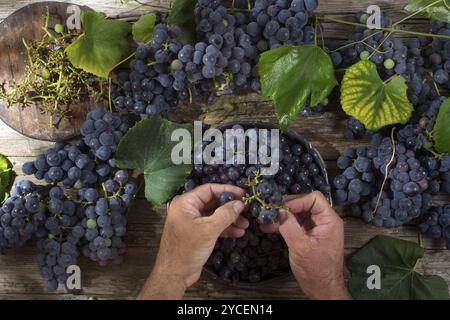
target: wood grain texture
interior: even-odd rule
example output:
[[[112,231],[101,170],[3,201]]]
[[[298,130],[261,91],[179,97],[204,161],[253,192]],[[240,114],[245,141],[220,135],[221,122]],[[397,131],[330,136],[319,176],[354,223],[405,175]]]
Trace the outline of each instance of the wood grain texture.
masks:
[[[31,244],[15,252],[0,257],[0,299],[86,299],[90,296],[95,296],[101,299],[134,299],[152,268],[159,243],[165,216],[165,207],[154,208],[148,204],[140,193],[130,210],[128,231],[125,240],[128,248],[122,265],[114,266],[100,267],[93,262],[81,258],[82,279],[83,291],[77,294],[69,294],[62,288],[55,294],[46,293],[34,262],[35,245]],[[345,116],[335,98],[324,113],[307,119],[300,117],[296,118],[291,127],[310,141],[319,150],[326,162],[331,178],[336,174],[335,159],[346,147],[367,144],[369,140],[357,141],[348,141],[343,138],[343,129],[345,125]],[[271,104],[253,95],[244,97],[222,97],[217,104],[209,106],[184,106],[173,118],[182,121],[201,119],[212,125],[239,120],[267,122],[272,123],[276,121]],[[215,299],[228,298],[232,299],[255,298],[304,299],[305,297],[292,277],[255,288],[239,288],[226,285],[210,279],[204,275],[199,282],[186,293],[186,298],[195,299]],[[348,217],[347,210],[337,207],[345,222],[345,240],[347,257],[376,235],[383,234],[417,242],[418,236],[417,228],[411,225],[389,230],[372,227],[355,218]],[[51,143],[27,138],[0,123],[0,153],[8,156],[20,178],[20,166],[45,150]],[[346,17],[351,20],[351,15],[373,3],[377,3],[396,17],[404,16],[402,9],[408,1],[370,0],[326,0],[321,0],[318,13]],[[450,252],[445,250],[442,244],[424,237],[423,242],[426,252],[418,271],[442,276],[450,284]],[[67,2],[87,5],[96,10],[105,12],[108,16],[134,20],[138,14],[149,11],[147,7],[138,5],[132,1],[127,5],[121,5],[119,0],[81,0]],[[0,0],[0,20],[15,10],[34,1],[20,0],[12,2],[8,0]],[[325,23],[327,38],[344,39],[349,33],[351,28]],[[408,28],[427,28],[421,19],[414,19],[409,23]],[[168,1],[148,1],[153,4],[168,6]],[[441,202],[449,202],[444,197]]]

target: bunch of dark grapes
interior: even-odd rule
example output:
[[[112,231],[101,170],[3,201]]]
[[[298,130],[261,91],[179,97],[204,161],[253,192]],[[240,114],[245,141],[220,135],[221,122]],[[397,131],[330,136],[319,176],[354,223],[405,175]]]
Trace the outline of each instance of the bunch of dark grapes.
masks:
[[[59,283],[64,283],[67,279],[66,267],[76,264],[78,255],[77,245],[84,232],[80,222],[84,212],[76,203],[66,198],[62,189],[58,187],[54,187],[49,190],[45,187],[37,186],[27,180],[23,180],[16,183],[11,192],[11,196],[4,202],[0,212],[1,231],[0,236],[0,251],[20,247],[34,236],[38,239],[37,244],[38,249],[37,262],[39,272],[45,281],[45,287],[50,291],[56,290]]]
[[[85,144],[88,146],[97,159],[107,162],[112,159],[112,156],[116,150],[119,142],[123,135],[127,132],[131,125],[131,121],[129,117],[120,113],[108,112],[102,108],[98,108],[91,111],[87,114],[86,119],[80,131],[84,139]],[[104,177],[108,175],[109,171],[108,167],[104,165],[104,171],[101,176]]]
[[[82,248],[82,252],[85,256],[94,261],[98,261],[100,265],[106,265],[110,260],[119,264],[121,260],[121,256],[125,250],[125,245],[122,239],[126,232],[126,211],[136,191],[136,184],[130,180],[127,171],[120,170],[115,173],[114,178],[106,181],[103,184],[104,195],[102,197],[97,189],[89,188],[79,190],[79,195],[80,199],[85,205],[85,217],[81,220],[81,225],[83,229],[83,235],[86,242]]]
[[[447,89],[450,89],[449,74],[450,76],[450,40],[435,38],[429,43],[425,43],[426,47],[424,50],[425,62],[425,67],[431,71],[433,79],[437,84],[442,86]],[[430,21],[430,31],[435,34],[450,36],[450,25],[439,21]]]
[[[330,55],[335,66],[348,67],[362,60],[369,60],[373,62],[377,65],[380,76],[385,80],[396,74],[402,76],[408,84],[410,89],[408,93],[411,101],[416,106],[420,101],[424,102],[432,86],[424,81],[426,71],[424,67],[425,62],[421,48],[427,40],[424,38],[410,38],[406,40],[399,39],[385,31],[358,26],[351,37],[351,39],[340,48],[335,48]],[[391,18],[383,12],[381,20],[381,27],[389,27],[391,23]],[[368,15],[364,13],[358,13],[355,20],[360,23],[366,23]]]
[[[92,260],[104,265],[110,260],[119,263],[125,248],[122,238],[126,230],[126,210],[130,204],[136,191],[136,185],[130,180],[126,171],[120,170],[115,173],[114,179],[104,181],[105,197],[101,198],[97,190],[93,188],[84,188],[79,191],[79,199],[70,199],[64,194],[64,190],[57,186],[50,188],[42,186],[37,186],[27,180],[17,182],[11,191],[10,197],[5,200],[0,210],[0,252],[10,249],[21,247],[34,236],[37,240],[37,264],[39,273],[45,282],[45,286],[48,291],[56,291],[59,285],[66,283],[68,278],[67,267],[76,265],[81,251]]]
[[[277,48],[283,45],[300,45],[313,43],[316,34],[314,29],[309,23],[309,18],[318,5],[318,0],[294,0],[290,1],[284,0],[256,0],[252,12],[253,17],[252,22],[247,25],[247,33],[251,36],[259,51],[263,52],[268,50]]]
[[[348,148],[338,160],[338,167],[344,172],[334,178],[335,194],[335,200],[341,204],[350,204],[354,216],[361,216],[366,221],[376,226],[390,228],[399,226],[419,217],[422,212],[427,210],[431,207],[432,193],[430,186],[431,178],[426,168],[422,166],[414,151],[406,147],[403,143],[397,142],[395,146],[395,154],[392,161],[393,146],[390,138],[383,138],[377,134],[373,136],[373,147],[360,147],[356,149]]]
[[[216,0],[199,0],[193,13],[197,22],[196,34],[198,41],[193,45],[184,43],[177,39],[181,31],[179,27],[168,27],[161,22],[155,26],[153,39],[150,45],[140,44],[134,58],[129,65],[129,70],[118,73],[119,91],[113,95],[115,106],[119,109],[127,109],[141,116],[153,116],[166,113],[176,106],[179,101],[197,101],[207,98],[210,104],[216,97],[216,91],[221,90],[225,93],[230,93],[239,88],[259,92],[261,88],[256,67],[260,53],[284,44],[298,44],[311,43],[314,39],[315,31],[308,23],[310,14],[317,6],[317,0],[269,1],[256,1],[252,16],[248,16],[240,12],[232,13]]]
[[[250,212],[255,219],[261,224],[268,224],[272,223],[277,220],[278,214],[281,207],[282,201],[282,194],[280,189],[274,179],[266,179],[261,180],[254,189],[250,191],[249,196],[259,199],[259,201],[253,200],[250,205]]]
[[[224,91],[230,92],[237,88],[243,88],[250,89],[256,92],[260,92],[261,88],[258,77],[256,66],[260,53],[273,49],[285,44],[305,44],[314,42],[315,30],[309,24],[309,18],[319,3],[315,0],[295,0],[291,1],[285,0],[256,0],[250,18],[241,12],[229,13],[225,7],[220,5],[220,1],[206,0],[199,0],[196,7],[195,12],[197,20],[197,32],[200,43],[196,45],[193,58],[195,62],[200,60],[204,54],[211,53],[217,59],[206,59],[206,64],[201,67],[212,76],[214,68],[217,76],[224,75],[225,84]],[[209,47],[210,53],[204,50]],[[217,61],[215,65],[210,60]],[[219,50],[214,50],[214,45]]]
[[[330,49],[332,49],[330,56],[335,66],[344,67],[348,67],[362,60],[370,60],[377,64],[380,68],[383,67],[386,71],[395,69],[396,65],[396,60],[400,61],[403,56],[399,54],[395,54],[398,49],[402,46],[402,42],[395,40],[391,37],[385,40],[386,33],[380,30],[366,28],[359,26],[354,28],[354,32],[349,39],[341,46],[337,43],[330,43]],[[355,17],[356,23],[367,23],[368,14],[363,13],[358,13]],[[391,24],[391,20],[387,14],[382,13],[381,24],[382,27],[387,27]],[[394,60],[394,56],[399,59]]]
[[[14,249],[22,246],[36,234],[36,232],[41,233],[41,229],[46,219],[46,208],[43,204],[44,200],[42,196],[40,187],[27,180],[23,180],[16,183],[12,189],[9,197],[4,201],[0,210],[0,253],[2,253],[7,249]]]
[[[176,39],[181,31],[179,27],[173,27],[169,28],[165,25],[160,23],[155,26],[153,39],[150,44],[140,44],[136,51],[134,59],[129,63],[129,69],[118,73],[119,91],[114,98],[114,103],[117,109],[121,110],[126,109],[138,115],[152,117],[159,114],[164,114],[177,105],[178,101],[185,101],[190,98],[195,101],[198,96],[196,87],[191,85],[197,81],[194,79],[188,79],[183,61],[187,62],[188,55],[186,56],[188,49],[181,51],[184,46],[183,43]]]
[[[369,132],[364,125],[364,124],[359,121],[353,117],[349,117],[347,120],[347,124],[346,122],[347,127],[344,133],[344,137],[349,140],[358,139],[356,138],[361,138],[367,134],[369,133]]]
[[[361,60],[369,59],[377,64],[379,73],[382,79],[387,79],[393,75],[400,75],[405,79],[408,86],[407,96],[416,109],[408,124],[400,128],[396,135],[396,145],[397,151],[393,162],[390,166],[386,185],[380,196],[379,194],[384,177],[384,172],[392,154],[392,144],[389,138],[381,139],[380,135],[373,135],[374,148],[359,148],[355,151],[347,150],[338,160],[338,165],[344,172],[333,180],[336,189],[335,196],[338,202],[351,204],[353,214],[363,217],[367,221],[377,226],[397,227],[418,217],[430,208],[432,195],[449,191],[449,155],[438,156],[434,153],[432,134],[437,115],[445,97],[440,97],[433,83],[434,81],[442,85],[449,76],[444,74],[445,69],[446,41],[435,39],[430,43],[424,38],[411,38],[407,40],[398,39],[376,30],[370,30],[364,27],[357,27],[351,40],[344,49],[332,51],[331,57],[335,65],[348,66]],[[367,132],[363,125],[351,117],[348,122],[347,138],[360,137]],[[448,34],[448,30],[444,24],[432,23],[432,33]],[[368,16],[360,13],[357,17],[358,22],[364,23]],[[386,15],[381,24],[385,26],[390,23]],[[369,160],[369,166],[366,160],[359,160],[363,153]]]
[[[252,40],[249,34],[249,18],[241,12],[232,14],[218,1],[206,0],[202,0],[197,3],[195,10],[195,14],[197,21],[197,31],[199,42],[195,45],[192,60],[193,64],[205,79],[214,79],[221,84],[222,89],[226,92],[231,92],[237,88],[248,88],[259,93],[260,87],[257,71],[255,66],[259,55],[256,45]]]
[[[81,129],[83,140],[78,140],[73,143],[66,143],[64,142],[56,143],[54,147],[47,150],[33,161],[25,163],[22,168],[23,172],[28,175],[34,175],[36,179],[43,180],[47,183],[52,184],[61,182],[66,189],[87,187],[105,181],[110,174],[115,165],[113,158],[114,153],[121,138],[128,130],[131,124],[129,118],[118,113],[107,112],[102,109],[96,109],[88,113],[87,118]]]
[[[318,189],[328,196],[331,191],[316,154],[307,147],[282,135],[278,144],[280,164],[279,171],[273,175],[261,175],[261,171],[264,166],[260,164],[251,164],[248,145],[246,147],[245,158],[246,164],[237,164],[235,160],[226,162],[231,164],[196,164],[192,173],[184,187],[183,191],[189,191],[200,185],[210,183],[218,183],[235,185],[246,190],[247,195],[244,200],[249,204],[249,210],[243,215],[250,220],[250,226],[242,239],[219,239],[215,249],[208,263],[210,270],[223,279],[233,281],[256,282],[273,277],[289,266],[285,252],[285,245],[280,235],[269,235],[260,231],[259,225],[272,223],[277,220],[279,211],[282,206],[282,197],[287,194],[295,194],[308,193]],[[219,204],[223,204],[234,199],[231,194],[223,194],[220,198]],[[270,148],[271,141],[270,136],[263,145],[259,143],[259,148],[263,147]],[[231,130],[246,130],[241,125],[234,125]],[[228,156],[231,152],[224,147],[223,154]],[[203,149],[209,144],[204,143]]]
[[[407,94],[410,102],[416,107],[424,105],[428,105],[433,101],[439,99],[439,95],[433,84],[433,79],[429,75],[428,69],[429,65],[429,49],[425,50],[421,49],[427,45],[427,39],[423,37],[403,40],[380,30],[372,30],[365,27],[356,27],[355,32],[347,43],[340,48],[335,48],[330,55],[334,64],[341,67],[348,67],[359,61],[368,59],[377,65],[379,74],[384,81],[395,75],[399,75],[404,78],[408,86]],[[351,139],[361,137],[367,133],[369,133],[360,122],[355,119],[349,118],[347,125],[346,138]],[[382,27],[386,27],[390,25],[390,18],[385,13],[382,17]],[[356,17],[357,22],[365,23],[367,19],[367,14],[359,13]],[[433,39],[433,42],[442,43]]]
[[[397,136],[398,141],[403,143],[409,148],[416,150],[420,150],[424,147],[428,140],[424,133],[421,129],[419,125],[407,124],[398,131]]]
[[[447,153],[440,156],[433,152],[433,130],[439,110],[446,97],[442,96],[420,105],[414,112],[414,114],[409,123],[400,129],[397,134],[397,139],[411,149],[415,150],[421,163],[427,170],[431,179],[430,183],[430,187],[434,194],[441,192],[450,192],[449,183],[450,157]]]
[[[38,240],[37,244],[38,248],[37,263],[40,274],[45,281],[45,286],[48,291],[55,291],[60,284],[65,284],[68,278],[67,267],[76,264],[81,252],[92,261],[98,261],[101,266],[105,265],[110,261],[120,263],[125,247],[122,238],[126,231],[126,211],[136,191],[136,185],[129,180],[127,171],[118,170],[115,175],[113,180],[108,180],[103,183],[105,197],[100,197],[99,192],[93,188],[83,188],[79,190],[79,198],[75,201],[69,200],[64,194],[63,188],[55,187],[51,188],[46,197],[47,215],[43,217],[41,229],[36,233]]]
[[[34,175],[37,180],[45,180],[46,183],[57,183],[62,182],[66,188],[72,188],[77,181],[79,185],[89,185],[94,184],[99,177],[95,171],[96,165],[93,159],[87,153],[87,149],[82,140],[78,140],[73,144],[61,142],[62,143],[56,143],[54,147],[47,150],[42,154],[36,157],[35,161],[27,162],[23,165],[22,170],[26,175]]]
[[[429,210],[426,214],[424,214],[419,225],[420,231],[425,234],[429,237],[435,239],[444,239],[447,249],[450,250],[450,205],[448,204],[442,207],[434,207]]]
[[[47,150],[42,154],[36,157],[35,161],[27,162],[23,165],[22,170],[26,175],[34,175],[36,179],[43,180],[47,183],[51,184],[61,182],[65,188],[69,189],[75,186],[80,187],[92,185],[102,179],[102,175],[109,173],[110,168],[107,163],[96,163],[95,158],[89,153],[88,149],[81,139],[73,143],[56,143],[54,147]]]
[[[49,190],[46,201],[48,212],[45,221],[43,230],[37,235],[38,239],[37,245],[38,249],[37,262],[39,273],[45,281],[45,286],[48,291],[54,291],[58,289],[59,284],[65,284],[69,275],[67,272],[67,267],[77,264],[79,253],[78,247],[84,234],[84,231],[81,225],[81,220],[84,215],[84,210],[80,205],[66,197],[62,188],[58,187],[54,187]]]
[[[121,139],[132,123],[127,116],[97,108],[87,114],[87,118],[81,129],[82,138],[72,143],[57,143],[34,160],[23,165],[24,174],[34,174],[37,179],[44,179],[54,187],[47,192],[47,188],[39,188],[27,181],[18,183],[0,211],[2,224],[0,236],[0,250],[19,246],[36,234],[37,240],[38,252],[37,261],[40,274],[45,281],[45,287],[50,291],[56,290],[59,284],[65,283],[68,277],[66,270],[68,266],[77,264],[77,260],[81,252],[90,259],[104,265],[109,261],[119,263],[125,248],[122,238],[126,231],[126,212],[136,192],[136,185],[129,178],[127,171],[115,169],[114,154]],[[66,189],[78,188],[78,197],[68,200],[62,188],[55,186],[59,183]]]

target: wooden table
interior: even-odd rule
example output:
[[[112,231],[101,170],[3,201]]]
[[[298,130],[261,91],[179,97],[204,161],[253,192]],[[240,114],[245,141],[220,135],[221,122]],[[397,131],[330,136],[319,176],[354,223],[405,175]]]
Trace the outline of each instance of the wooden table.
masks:
[[[152,268],[157,251],[165,215],[164,207],[152,208],[141,195],[134,202],[130,211],[128,230],[125,240],[128,247],[123,264],[101,267],[95,263],[82,258],[80,262],[82,273],[82,293],[78,295],[67,294],[64,289],[50,294],[46,292],[35,264],[35,244],[31,243],[19,250],[4,256],[0,256],[0,299],[85,299],[90,296],[106,299],[134,299]],[[298,117],[290,127],[312,142],[326,160],[331,178],[336,174],[335,158],[347,147],[367,142],[346,141],[343,137],[343,129],[345,125],[345,116],[337,103],[331,103],[327,108],[325,113],[309,118]],[[279,282],[263,285],[257,289],[245,289],[227,286],[203,276],[199,282],[185,293],[187,298],[198,299],[238,298],[285,299],[300,299],[305,297],[292,277]],[[199,112],[200,118],[212,124],[241,119],[259,120],[265,122],[275,122],[272,109],[268,103],[260,102],[253,96],[231,100],[233,108],[225,110],[220,104]],[[50,147],[51,143],[29,139],[17,133],[0,122],[0,153],[8,157],[14,165],[14,170],[21,179],[21,165]],[[350,255],[377,234],[385,234],[412,241],[417,241],[418,237],[417,227],[407,226],[396,229],[381,229],[370,226],[357,219],[350,217],[340,210],[345,222],[346,255]],[[361,0],[321,0],[318,12],[323,14],[348,17],[370,5],[378,2],[383,9],[387,10],[395,17],[405,16],[401,9],[407,4],[406,0],[387,1]],[[425,256],[418,270],[427,274],[442,275],[450,285],[450,251],[445,250],[442,244],[424,238],[423,243],[426,249]],[[112,17],[120,17],[132,20],[138,15],[147,11],[147,7],[138,5],[133,1],[126,5],[122,5],[119,0],[79,0],[70,2],[87,5]],[[0,20],[15,10],[32,2],[31,0],[0,0]],[[325,24],[326,38],[345,39],[351,28]],[[412,19],[406,28],[427,30],[424,20]],[[165,0],[151,2],[160,5],[167,6]]]

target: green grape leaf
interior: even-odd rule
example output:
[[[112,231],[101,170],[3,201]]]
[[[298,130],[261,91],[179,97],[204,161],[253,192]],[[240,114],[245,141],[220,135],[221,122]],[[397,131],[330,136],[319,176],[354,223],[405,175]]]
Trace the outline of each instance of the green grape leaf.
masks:
[[[132,28],[132,32],[133,36],[136,41],[144,43],[148,43],[153,37],[155,23],[156,19],[156,15],[152,13],[141,16],[138,21],[133,24]]]
[[[6,199],[7,195],[7,190],[10,183],[11,166],[9,162],[5,156],[1,155],[0,156],[0,203]]]
[[[294,117],[304,108],[307,103],[313,106],[317,105],[325,100],[337,84],[332,62],[329,56],[320,48],[314,45],[305,45],[299,46],[285,45],[263,53],[258,63],[258,67],[262,90],[262,95],[266,98],[271,98],[274,104],[281,130],[285,130]]]
[[[115,20],[107,20],[103,14],[93,11],[83,12],[81,19],[84,32],[79,38],[66,48],[66,53],[70,61],[75,67],[80,68],[99,77],[108,78],[110,73],[123,59],[129,55],[131,48],[129,40],[129,36],[131,31],[131,26],[128,22]]]
[[[434,20],[442,21],[443,22],[450,23],[450,0],[442,0],[438,2],[435,0],[410,0],[410,3],[404,9],[410,12],[414,12],[421,11],[421,14]]]
[[[192,137],[193,126],[189,124],[182,125],[173,123],[159,117],[142,120],[133,127],[127,133],[121,140],[118,147],[115,158],[118,167],[126,169],[136,169],[144,174],[145,182],[145,194],[147,199],[154,204],[161,204],[166,202],[173,197],[185,182],[192,170],[192,164],[174,164],[171,157],[173,148],[180,143],[171,141],[172,132],[177,129],[185,130]],[[188,151],[190,159],[192,148],[192,143],[189,139],[190,147]]]
[[[353,298],[358,299],[383,299],[392,300],[397,299],[402,300],[449,299],[448,285],[444,279],[438,276],[425,276],[420,274],[415,271],[418,261],[424,254],[424,249],[419,245],[415,243],[391,237],[379,235],[368,242],[365,246],[360,249],[349,259],[348,268],[351,273],[351,277],[348,284],[349,290]],[[367,270],[371,266],[375,266],[379,267],[380,275],[380,288],[369,289],[367,284],[374,284],[375,280],[368,278],[372,276],[377,276],[373,271]]]
[[[447,98],[440,107],[439,111],[433,131],[434,133],[435,146],[439,151],[450,154],[450,98]]]
[[[196,0],[175,0],[168,16],[167,20],[167,24],[171,26],[175,25],[181,28],[182,32],[178,39],[190,44],[194,44],[196,41],[196,25],[194,11],[196,3]]]
[[[379,75],[375,63],[365,60],[357,63],[347,69],[341,84],[341,104],[343,109],[348,115],[352,116],[363,123],[368,130],[375,131],[386,126],[399,123],[405,124],[410,118],[414,108],[407,98],[407,86],[404,79],[399,75],[393,76],[387,83],[383,82]]]

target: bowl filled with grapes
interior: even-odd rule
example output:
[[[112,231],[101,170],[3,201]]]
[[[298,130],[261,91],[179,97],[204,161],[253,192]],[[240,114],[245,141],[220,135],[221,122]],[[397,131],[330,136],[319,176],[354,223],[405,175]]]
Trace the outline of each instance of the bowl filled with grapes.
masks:
[[[331,203],[331,193],[325,163],[317,150],[299,134],[290,130],[276,136],[272,133],[278,127],[267,124],[241,123],[237,124],[227,124],[217,127],[224,135],[222,149],[214,149],[223,151],[224,159],[221,163],[196,164],[182,191],[189,191],[202,184],[211,183],[231,184],[243,188],[247,193],[243,199],[248,209],[243,215],[251,223],[242,238],[219,238],[211,255],[204,269],[209,276],[236,286],[252,286],[284,277],[290,274],[287,246],[280,234],[270,234],[262,232],[260,226],[277,222],[279,212],[283,207],[283,196],[293,194],[303,194],[318,190],[324,193]],[[232,194],[225,192],[219,197],[218,206],[234,199]],[[252,144],[252,130],[258,133],[257,149]],[[245,143],[239,145],[239,131],[243,134]],[[273,166],[277,161],[276,170],[263,170]],[[203,152],[210,143],[203,142]],[[230,138],[236,139],[234,145],[228,142]],[[231,152],[235,157],[229,157],[231,145]],[[254,156],[255,150],[258,156]]]

